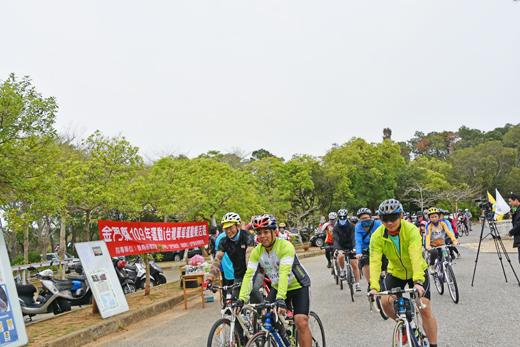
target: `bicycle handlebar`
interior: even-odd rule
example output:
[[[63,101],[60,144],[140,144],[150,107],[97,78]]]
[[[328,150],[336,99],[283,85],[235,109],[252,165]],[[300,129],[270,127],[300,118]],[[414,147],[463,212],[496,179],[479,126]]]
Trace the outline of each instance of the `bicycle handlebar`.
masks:
[[[241,283],[236,283],[230,286],[224,286],[212,285],[210,288],[210,290],[214,293],[218,292],[217,291],[217,290],[221,290],[225,291],[229,290],[234,289],[241,286]]]
[[[418,291],[416,288],[408,289],[401,289],[400,287],[396,287],[386,291],[376,293],[376,295],[392,295],[401,294],[412,293],[417,294],[416,299],[420,298],[419,297],[418,295]],[[369,293],[367,293],[367,295],[370,299],[371,304],[373,309],[378,313],[380,312],[380,311],[375,303],[374,296]],[[423,300],[418,300],[417,299],[419,308],[422,309],[426,308],[426,305],[421,301]]]

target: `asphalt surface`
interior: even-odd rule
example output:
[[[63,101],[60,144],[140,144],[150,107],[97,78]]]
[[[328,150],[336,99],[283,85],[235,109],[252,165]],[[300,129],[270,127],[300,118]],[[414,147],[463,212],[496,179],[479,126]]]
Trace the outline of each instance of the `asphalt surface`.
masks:
[[[520,310],[520,288],[508,262],[504,259],[504,266],[508,280],[506,284],[498,256],[494,253],[481,253],[479,259],[473,288],[471,282],[477,253],[459,246],[463,258],[454,261],[454,269],[459,286],[460,298],[459,305],[452,302],[446,287],[444,295],[440,295],[432,287],[432,307],[438,326],[439,346],[518,346],[520,342],[519,326]],[[355,294],[355,303],[351,302],[348,290],[340,290],[327,269],[324,255],[301,260],[312,278],[312,310],[318,313],[324,324],[328,346],[391,346],[392,330],[395,323],[389,320],[385,321],[376,313],[370,313],[364,290]],[[220,309],[218,302],[207,303],[203,310],[200,300],[193,300],[189,302],[188,310],[184,310],[184,305],[180,305],[166,313],[133,325],[124,330],[100,339],[87,346],[107,347],[140,346],[144,347],[165,346],[205,346],[210,329],[214,322],[220,318]],[[520,277],[520,267],[517,254],[513,252],[510,256],[515,271]],[[480,231],[468,237],[461,238],[460,242],[477,242]],[[366,280],[362,279],[362,287],[366,289]]]

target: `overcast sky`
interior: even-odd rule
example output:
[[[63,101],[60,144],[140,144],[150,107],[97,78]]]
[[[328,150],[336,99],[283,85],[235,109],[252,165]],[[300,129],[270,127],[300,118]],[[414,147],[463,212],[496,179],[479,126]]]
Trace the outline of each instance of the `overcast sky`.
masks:
[[[395,141],[409,140],[417,130],[425,132],[457,129],[462,125],[488,131],[507,122],[520,124],[520,4],[509,0],[481,0],[255,1],[8,1],[0,0],[0,31],[3,35],[0,50],[0,80],[13,71],[17,76],[30,75],[36,88],[46,96],[56,96],[59,106],[57,128],[61,131],[71,125],[87,129],[87,135],[98,129],[109,136],[121,133],[144,153],[175,151],[192,157],[209,150],[229,151],[238,146],[249,152],[263,148],[288,160],[295,152],[323,156],[332,143],[344,143],[354,136],[373,142],[381,141],[383,128],[391,127]]]

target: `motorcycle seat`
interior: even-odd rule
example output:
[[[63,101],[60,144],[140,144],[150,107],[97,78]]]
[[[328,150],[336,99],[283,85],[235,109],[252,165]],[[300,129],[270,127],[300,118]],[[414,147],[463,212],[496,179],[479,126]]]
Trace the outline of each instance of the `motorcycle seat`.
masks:
[[[86,276],[82,275],[69,275],[67,278],[70,280],[83,281],[87,281]]]
[[[34,295],[32,294],[38,291],[34,285],[26,285],[16,284],[16,289],[18,294],[21,295]]]
[[[135,266],[130,265],[126,265],[125,268],[126,269],[137,272],[137,267]]]

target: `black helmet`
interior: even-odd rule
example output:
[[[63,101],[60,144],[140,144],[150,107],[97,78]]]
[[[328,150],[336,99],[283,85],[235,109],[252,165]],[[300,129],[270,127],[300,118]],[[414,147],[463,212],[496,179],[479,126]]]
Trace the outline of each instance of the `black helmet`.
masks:
[[[424,215],[422,211],[418,211],[416,214],[416,217],[420,217],[424,216]]]

